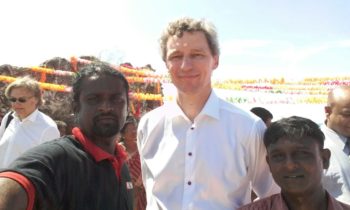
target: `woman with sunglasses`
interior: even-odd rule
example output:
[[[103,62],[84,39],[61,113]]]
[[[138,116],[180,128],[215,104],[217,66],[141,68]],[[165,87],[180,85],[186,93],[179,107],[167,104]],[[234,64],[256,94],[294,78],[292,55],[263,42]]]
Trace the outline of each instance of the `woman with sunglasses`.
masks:
[[[58,138],[60,134],[56,124],[53,119],[38,110],[38,108],[42,103],[42,92],[37,81],[29,77],[24,77],[16,80],[8,85],[5,90],[5,94],[11,106],[11,111],[3,117],[0,128],[0,168],[8,167],[11,162],[24,152],[29,149],[46,141]]]

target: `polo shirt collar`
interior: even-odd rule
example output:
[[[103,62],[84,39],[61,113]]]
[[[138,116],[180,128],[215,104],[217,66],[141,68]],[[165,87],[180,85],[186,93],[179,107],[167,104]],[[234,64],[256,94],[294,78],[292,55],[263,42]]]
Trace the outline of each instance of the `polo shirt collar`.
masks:
[[[110,160],[116,158],[116,156],[109,153],[103,150],[99,147],[97,146],[90,140],[84,135],[82,133],[79,128],[75,127],[72,131],[74,136],[76,137],[76,141],[77,139],[83,146],[86,151],[94,158],[96,162],[99,162],[103,160]],[[116,147],[115,149],[118,153],[118,146],[116,143]],[[83,138],[80,137],[82,136]]]

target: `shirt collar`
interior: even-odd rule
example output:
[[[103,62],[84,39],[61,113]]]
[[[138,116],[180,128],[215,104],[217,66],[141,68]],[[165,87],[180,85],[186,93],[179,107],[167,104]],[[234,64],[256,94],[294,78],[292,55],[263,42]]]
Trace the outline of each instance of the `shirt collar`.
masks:
[[[340,148],[344,148],[345,144],[347,140],[348,139],[344,136],[339,134],[330,128],[325,124],[322,126],[324,126],[324,130],[328,136],[332,139],[332,143],[333,142]]]
[[[39,112],[38,108],[37,110],[36,108],[31,114],[26,117],[27,118],[22,119],[22,122],[27,121],[35,122],[38,116]],[[21,121],[18,116],[16,112],[15,112],[11,115],[15,116],[13,117],[19,121]]]
[[[198,116],[205,115],[212,117],[216,119],[219,119],[219,105],[220,101],[214,90],[212,90],[210,95],[203,108],[199,114]],[[167,104],[167,106],[166,110],[169,111],[168,116],[169,118],[173,118],[181,116],[187,119],[187,118],[182,110],[176,101],[175,102],[171,102]]]
[[[210,95],[205,105],[199,115],[199,116],[204,115],[206,115],[213,118],[218,119],[220,119],[219,118],[220,101],[217,95],[215,94],[214,90],[212,90]]]
[[[327,210],[335,210],[337,205],[335,200],[326,190],[327,203],[328,207],[327,205]],[[278,196],[278,200],[281,201],[281,206],[279,206],[279,209],[288,210],[288,207],[281,193],[279,193]]]
[[[97,146],[90,140],[84,135],[82,133],[79,128],[73,128],[72,133],[73,131],[73,134],[76,138],[83,146],[86,151],[94,158],[96,162],[99,162],[103,160],[110,160],[116,158],[116,156],[109,153],[103,150]],[[118,144],[116,144],[116,151],[118,155],[120,151],[119,152]]]

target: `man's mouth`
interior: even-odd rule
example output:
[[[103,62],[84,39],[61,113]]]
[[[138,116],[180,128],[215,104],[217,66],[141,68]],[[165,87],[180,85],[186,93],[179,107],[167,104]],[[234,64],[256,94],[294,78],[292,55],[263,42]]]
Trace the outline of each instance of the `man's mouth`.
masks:
[[[304,175],[286,175],[288,176],[284,176],[284,178],[291,179],[300,178],[304,178]]]
[[[105,122],[116,121],[116,118],[115,117],[107,116],[101,116],[103,117],[98,117],[97,116],[96,121]]]

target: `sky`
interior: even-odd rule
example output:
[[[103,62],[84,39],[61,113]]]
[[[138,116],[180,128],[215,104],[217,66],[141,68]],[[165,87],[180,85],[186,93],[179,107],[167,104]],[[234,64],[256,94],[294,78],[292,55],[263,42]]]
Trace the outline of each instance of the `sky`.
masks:
[[[83,0],[0,0],[0,64],[9,64],[17,66],[36,66],[48,59],[55,57],[64,57],[68,59],[72,56],[93,55],[114,64],[129,62],[136,66],[144,66],[149,63],[160,73],[166,73],[166,68],[160,57],[158,42],[159,37],[168,22],[183,16],[206,19],[214,24],[218,30],[221,53],[219,67],[214,72],[213,76],[214,80],[282,77],[293,78],[333,76],[349,76],[350,68],[350,0],[215,0]]]

